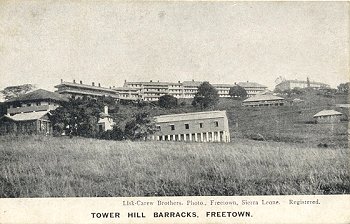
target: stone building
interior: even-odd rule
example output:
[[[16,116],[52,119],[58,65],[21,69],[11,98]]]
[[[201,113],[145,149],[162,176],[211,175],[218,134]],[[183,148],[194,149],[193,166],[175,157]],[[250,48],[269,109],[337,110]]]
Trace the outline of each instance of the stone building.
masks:
[[[161,141],[179,141],[202,142],[230,142],[230,135],[227,116],[226,115],[226,111],[207,111],[205,112],[198,112],[192,113],[176,114],[156,116],[155,119],[158,130],[150,139]]]
[[[330,85],[324,83],[312,81],[296,80],[285,80],[277,85],[276,85],[275,89],[280,91],[291,90],[294,88],[305,88],[322,89],[326,89],[330,88]]]

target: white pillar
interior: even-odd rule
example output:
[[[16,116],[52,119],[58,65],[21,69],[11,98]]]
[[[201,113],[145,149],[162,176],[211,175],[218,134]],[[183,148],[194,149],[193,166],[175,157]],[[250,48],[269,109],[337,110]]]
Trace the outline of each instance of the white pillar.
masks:
[[[210,141],[209,140],[209,132],[206,132],[206,142]]]
[[[195,142],[198,142],[198,133],[195,133]]]
[[[218,142],[221,142],[220,133],[220,131],[217,131],[217,138]]]
[[[178,141],[181,141],[181,134],[178,134]]]
[[[172,136],[173,139],[171,140],[176,141],[175,135]]]
[[[189,136],[189,141],[192,141],[192,133],[190,133]]]
[[[152,140],[155,140],[155,136],[153,134],[152,136]]]
[[[168,141],[172,140],[170,139],[170,135],[168,135]]]
[[[227,142],[226,135],[226,131],[223,131],[223,137],[222,135],[223,141],[223,142]]]
[[[212,142],[215,142],[216,138],[215,140],[214,132],[212,132],[211,136],[212,134]]]
[[[160,136],[156,136],[156,140],[159,141],[160,140]]]
[[[201,131],[200,136],[200,141],[203,142],[203,133]]]
[[[184,134],[184,141],[186,141],[186,134]]]

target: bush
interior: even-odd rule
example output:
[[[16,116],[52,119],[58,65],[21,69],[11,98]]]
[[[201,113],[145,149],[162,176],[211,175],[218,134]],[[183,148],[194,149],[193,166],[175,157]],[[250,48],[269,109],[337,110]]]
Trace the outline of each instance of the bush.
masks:
[[[176,99],[174,96],[168,95],[164,95],[160,97],[159,98],[158,103],[160,107],[165,108],[172,108],[177,107],[178,103],[177,97]]]

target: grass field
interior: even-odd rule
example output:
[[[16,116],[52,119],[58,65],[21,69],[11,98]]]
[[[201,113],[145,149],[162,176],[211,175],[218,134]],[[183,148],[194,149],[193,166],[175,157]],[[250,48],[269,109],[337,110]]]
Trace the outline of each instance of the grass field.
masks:
[[[238,139],[231,143],[191,143],[169,142],[121,142],[79,138],[60,138],[36,136],[24,136],[20,137],[0,137],[0,197],[55,197],[136,196],[209,195],[276,195],[299,194],[350,194],[349,148],[326,148],[308,147],[304,144],[265,141],[261,142],[244,139]]]

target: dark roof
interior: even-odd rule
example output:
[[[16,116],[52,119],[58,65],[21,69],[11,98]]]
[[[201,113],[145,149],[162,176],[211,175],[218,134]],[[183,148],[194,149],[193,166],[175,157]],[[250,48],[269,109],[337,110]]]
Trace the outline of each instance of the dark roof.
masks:
[[[33,91],[17,97],[11,99],[6,101],[7,102],[24,101],[43,100],[63,101],[67,101],[69,100],[65,97],[57,93],[49,91],[42,89],[38,89],[34,91]]]

